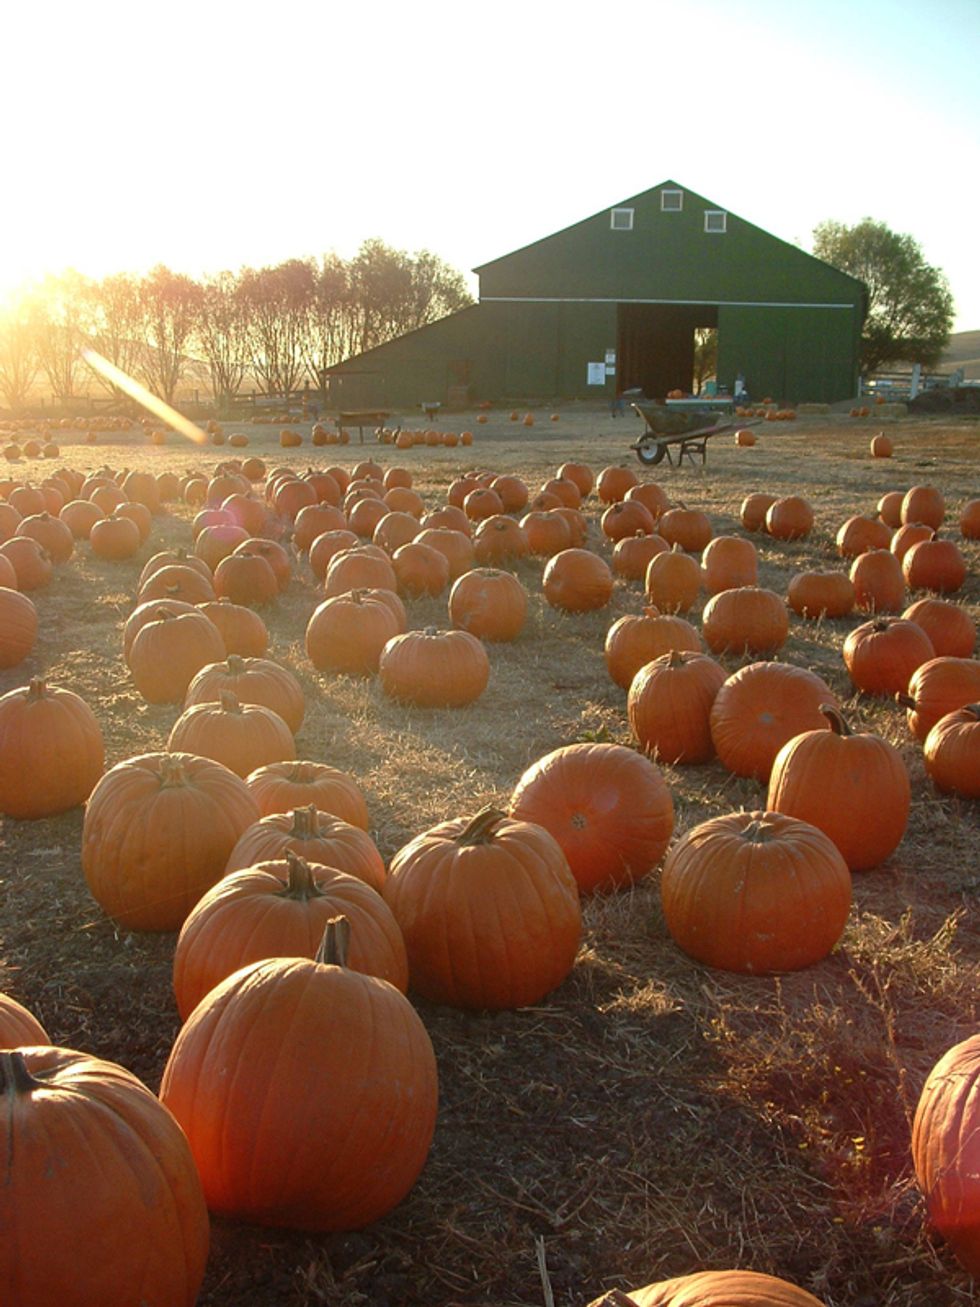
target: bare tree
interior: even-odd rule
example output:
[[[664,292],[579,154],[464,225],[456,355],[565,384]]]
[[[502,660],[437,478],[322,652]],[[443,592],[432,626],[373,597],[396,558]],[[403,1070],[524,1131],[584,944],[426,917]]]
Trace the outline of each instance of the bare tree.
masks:
[[[135,278],[127,274],[114,274],[97,283],[91,283],[87,289],[90,313],[90,339],[96,350],[120,370],[132,376],[138,370],[144,338],[142,310],[139,285]],[[121,400],[126,398],[121,391],[94,369],[90,369],[91,374],[110,395]]]
[[[9,408],[16,412],[24,407],[27,397],[38,374],[40,366],[37,348],[37,333],[30,306],[25,300],[13,305],[0,318],[0,392]]]
[[[227,411],[245,376],[250,359],[249,313],[240,278],[227,270],[208,279],[202,284],[194,337],[207,365],[213,397],[220,410]]]
[[[251,367],[268,393],[286,396],[296,388],[305,371],[305,349],[310,304],[315,297],[316,267],[312,260],[293,259],[273,267],[243,270],[242,289],[248,315]]]
[[[139,285],[142,326],[141,373],[148,387],[167,402],[173,404],[178,385],[188,366],[187,347],[197,321],[201,297],[201,287],[189,277],[172,272],[164,266],[157,266]]]
[[[352,343],[354,318],[352,311],[348,265],[335,253],[323,257],[317,269],[312,296],[308,304],[306,326],[304,334],[303,357],[306,369],[322,388],[324,370],[355,352]]]
[[[77,397],[78,380],[83,371],[81,351],[91,333],[92,325],[91,284],[77,272],[70,270],[58,276],[49,276],[33,296],[36,339],[39,363],[44,372],[54,398],[61,404],[68,404]]]

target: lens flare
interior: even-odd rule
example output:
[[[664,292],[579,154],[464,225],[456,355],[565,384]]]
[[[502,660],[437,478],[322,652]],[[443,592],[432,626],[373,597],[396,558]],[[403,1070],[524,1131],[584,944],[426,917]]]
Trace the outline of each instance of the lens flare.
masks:
[[[157,396],[132,377],[117,367],[96,351],[89,348],[82,351],[85,362],[109,381],[149,411],[191,441],[198,444],[207,444],[207,437],[204,431]]]

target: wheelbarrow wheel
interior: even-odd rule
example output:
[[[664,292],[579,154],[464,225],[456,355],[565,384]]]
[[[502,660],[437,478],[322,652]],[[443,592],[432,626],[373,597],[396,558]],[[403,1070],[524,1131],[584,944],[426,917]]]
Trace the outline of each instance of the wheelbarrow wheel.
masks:
[[[637,458],[643,466],[654,466],[661,463],[666,453],[666,446],[658,440],[651,438],[640,443],[636,449]]]

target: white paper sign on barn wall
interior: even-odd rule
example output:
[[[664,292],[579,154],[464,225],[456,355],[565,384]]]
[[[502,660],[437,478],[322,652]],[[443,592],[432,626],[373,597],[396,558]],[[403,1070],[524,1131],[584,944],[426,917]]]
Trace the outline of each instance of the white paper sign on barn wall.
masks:
[[[604,362],[589,362],[587,365],[587,385],[605,385],[605,366]]]

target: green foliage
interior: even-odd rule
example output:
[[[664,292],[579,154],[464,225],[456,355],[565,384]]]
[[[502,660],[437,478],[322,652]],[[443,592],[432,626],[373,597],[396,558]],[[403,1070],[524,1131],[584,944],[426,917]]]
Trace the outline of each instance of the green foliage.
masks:
[[[853,227],[827,219],[814,229],[813,254],[864,283],[868,291],[867,312],[861,337],[861,369],[869,373],[887,364],[901,361],[935,366],[948,342],[954,315],[953,297],[942,271],[926,263],[918,243],[911,236],[893,232],[885,224],[866,217]]]

